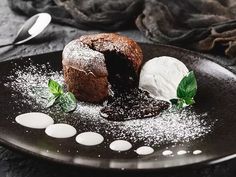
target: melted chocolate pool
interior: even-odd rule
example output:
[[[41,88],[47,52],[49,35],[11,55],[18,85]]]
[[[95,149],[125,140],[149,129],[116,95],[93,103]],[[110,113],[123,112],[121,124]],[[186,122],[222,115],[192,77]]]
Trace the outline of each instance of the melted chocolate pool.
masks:
[[[133,88],[135,89],[130,89],[129,91],[119,92],[120,93],[116,92],[114,96],[109,98],[106,104],[100,111],[101,116],[109,120],[114,121],[123,121],[135,119],[140,119],[152,117],[157,116],[162,111],[166,109],[170,106],[170,103],[161,100],[157,100],[151,97],[150,97],[148,93],[137,88]]]

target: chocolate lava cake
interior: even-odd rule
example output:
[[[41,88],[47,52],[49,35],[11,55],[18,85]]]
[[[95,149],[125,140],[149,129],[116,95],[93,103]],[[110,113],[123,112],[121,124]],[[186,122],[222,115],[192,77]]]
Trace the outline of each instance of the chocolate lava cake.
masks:
[[[68,90],[75,94],[78,100],[95,103],[99,103],[108,100],[103,103],[103,107],[100,111],[100,115],[108,120],[119,121],[152,117],[157,115],[162,111],[168,108],[170,104],[168,102],[154,99],[155,98],[150,97],[148,93],[138,89],[138,76],[143,57],[141,49],[136,42],[124,36],[112,33],[104,33],[98,34],[81,36],[80,38],[72,41],[67,45],[65,47],[62,55],[63,59],[62,61],[65,81]]]
[[[68,90],[75,94],[78,100],[96,103],[104,101],[109,96],[110,87],[120,90],[136,87],[138,83],[138,75],[141,63],[142,63],[143,57],[141,49],[137,43],[131,39],[127,38],[127,37],[112,33],[100,33],[102,34],[86,35],[82,36],[78,39],[72,41],[64,47],[62,56],[63,60],[62,61],[65,81]]]

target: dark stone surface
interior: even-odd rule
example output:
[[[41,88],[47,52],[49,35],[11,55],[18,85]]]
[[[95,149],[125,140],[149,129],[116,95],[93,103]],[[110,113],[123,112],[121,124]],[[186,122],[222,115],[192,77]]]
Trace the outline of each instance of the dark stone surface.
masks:
[[[21,154],[0,146],[0,177],[68,177],[83,176],[81,177],[106,176],[146,176],[150,177],[154,176],[163,177],[236,177],[236,160],[232,160],[221,164],[209,166],[204,168],[192,169],[182,169],[175,171],[149,172],[129,173],[122,171],[118,172],[93,170],[83,169],[56,164],[31,157],[25,154]],[[27,56],[49,52],[62,50],[66,43],[77,36],[87,33],[93,33],[98,31],[89,31],[89,32],[80,30],[70,27],[65,27],[55,24],[51,24],[43,34],[33,41],[24,45],[13,47],[0,48],[0,61],[10,59],[16,57]],[[21,16],[16,15],[8,8],[6,0],[0,0],[0,44],[4,44],[13,41],[14,37],[26,18]],[[140,42],[150,42],[136,30],[129,30],[120,32]],[[212,59],[225,64],[229,64],[228,60],[220,57],[215,57]],[[229,68],[234,69],[234,65]]]

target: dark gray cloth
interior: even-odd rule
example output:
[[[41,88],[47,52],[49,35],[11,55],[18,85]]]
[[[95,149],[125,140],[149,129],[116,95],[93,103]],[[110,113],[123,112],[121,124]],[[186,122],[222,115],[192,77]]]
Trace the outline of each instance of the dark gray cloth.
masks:
[[[32,15],[39,12],[46,12],[50,13],[53,17],[53,21],[64,23],[75,26],[81,29],[93,29],[114,30],[118,30],[125,27],[126,28],[135,25],[134,21],[137,16],[141,11],[143,0],[9,0],[9,4],[12,9],[18,12],[22,13],[26,15]]]
[[[160,42],[179,46],[204,52],[213,50],[216,54],[219,51],[224,52],[226,56],[233,58],[236,56],[236,18],[236,0],[161,0],[146,0],[145,6],[143,12],[138,17],[136,21],[137,27],[150,39],[155,42]]]
[[[136,24],[138,28],[146,37],[154,42],[159,42],[178,46],[203,52],[210,52],[217,54],[225,55],[229,58],[236,58],[236,0],[147,0],[8,0],[11,8],[26,15],[32,15],[39,12],[47,12],[52,14],[54,21],[75,26],[81,29],[99,29],[111,31],[133,27],[136,18]]]
[[[51,14],[54,21],[55,22],[61,23],[69,25],[75,25],[76,22],[75,21],[69,13],[62,7],[56,5],[53,0],[8,0],[9,5],[11,9],[19,13],[24,15],[31,16],[38,13],[42,12],[46,12]]]
[[[142,5],[142,0],[54,0],[58,5],[63,7],[72,15],[75,20],[78,27],[83,28],[98,29],[113,30],[117,30],[126,27],[134,26],[134,21],[136,17],[140,12]]]

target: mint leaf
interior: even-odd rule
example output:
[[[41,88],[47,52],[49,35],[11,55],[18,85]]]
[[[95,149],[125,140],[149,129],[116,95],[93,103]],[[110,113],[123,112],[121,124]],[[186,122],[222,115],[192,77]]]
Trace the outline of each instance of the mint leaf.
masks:
[[[186,97],[185,102],[187,105],[191,105],[195,103],[194,99],[192,98],[187,98]]]
[[[171,103],[177,105],[178,108],[182,108],[187,105],[191,105],[195,103],[194,98],[195,94],[196,96],[197,88],[197,82],[193,71],[192,71],[188,73],[188,75],[183,78],[180,82],[177,89],[177,99],[170,99]]]
[[[53,80],[50,79],[48,83],[48,87],[51,94],[52,92],[52,96],[50,98],[49,96],[48,102],[46,106],[49,107],[50,107],[56,104],[60,104],[59,105],[65,113],[66,112],[70,112],[76,109],[77,104],[75,96],[74,97],[73,93],[69,92],[64,93],[64,92],[61,85],[57,82]]]
[[[63,90],[61,86],[58,82],[55,81],[50,79],[48,83],[48,87],[51,93],[55,96],[61,96],[59,95],[63,94]]]
[[[192,98],[196,95],[197,87],[197,82],[194,74],[192,70],[188,75],[183,78],[179,84],[177,90],[177,97],[180,98]]]
[[[183,99],[179,99],[177,103],[177,108],[179,108],[179,109],[184,107],[185,103],[185,100]]]
[[[46,106],[48,108],[54,105],[54,104],[58,98],[60,96],[56,96],[52,95],[54,96],[49,97],[48,102]]]
[[[69,92],[62,94],[59,98],[59,104],[63,111],[66,112],[70,112],[75,110],[77,106],[76,98],[75,97],[71,92]]]

